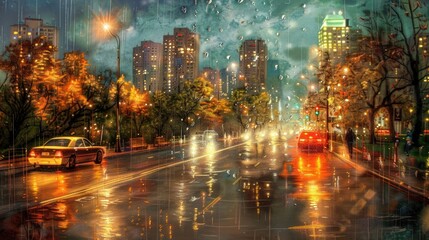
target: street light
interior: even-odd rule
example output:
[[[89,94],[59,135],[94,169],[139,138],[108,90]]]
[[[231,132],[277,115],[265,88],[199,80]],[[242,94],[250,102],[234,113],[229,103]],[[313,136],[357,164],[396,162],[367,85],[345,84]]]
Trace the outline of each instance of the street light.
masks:
[[[116,85],[117,90],[116,97],[116,137],[115,152],[121,152],[120,133],[119,119],[120,105],[119,106],[120,98],[120,86],[121,88],[119,81],[121,75],[120,66],[120,48],[121,46],[120,41],[120,37],[116,34],[111,31],[111,27],[108,23],[104,23],[103,25],[103,29],[109,33],[112,37],[114,37],[117,43],[117,70],[116,74],[117,78]]]

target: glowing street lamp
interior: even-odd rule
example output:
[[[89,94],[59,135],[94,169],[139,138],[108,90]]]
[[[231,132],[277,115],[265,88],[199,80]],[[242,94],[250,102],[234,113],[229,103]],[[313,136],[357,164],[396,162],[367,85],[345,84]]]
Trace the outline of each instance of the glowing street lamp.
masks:
[[[117,43],[117,70],[116,74],[117,78],[116,85],[117,90],[116,97],[116,137],[115,152],[121,152],[120,133],[119,119],[120,105],[119,106],[120,98],[120,87],[119,80],[121,75],[120,66],[120,48],[121,46],[120,41],[120,37],[116,34],[111,31],[111,27],[109,23],[104,23],[103,25],[103,29],[109,33],[112,37],[114,37]]]

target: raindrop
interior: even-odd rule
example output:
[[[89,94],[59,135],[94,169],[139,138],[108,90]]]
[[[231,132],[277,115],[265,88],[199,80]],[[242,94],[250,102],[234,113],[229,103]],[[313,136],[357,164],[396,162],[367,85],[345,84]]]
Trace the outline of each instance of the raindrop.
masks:
[[[186,14],[187,12],[187,7],[186,6],[182,6],[181,9],[182,13]]]
[[[224,31],[223,28],[219,28],[219,32],[223,32]]]
[[[229,60],[231,56],[229,54],[228,56],[227,54],[226,59]]]
[[[208,52],[204,52],[203,56],[206,58],[210,55],[209,54]]]
[[[238,0],[238,4],[239,2],[240,4],[243,3],[244,0]]]
[[[196,32],[197,28],[196,24],[193,24],[192,27],[193,31]]]
[[[301,31],[304,31],[305,33],[306,29],[305,27],[301,29],[303,30]]]
[[[220,44],[219,42],[219,47],[221,47],[222,48],[224,43],[222,41]]]
[[[279,80],[283,80],[284,76],[283,78],[283,75],[279,75]]]
[[[306,4],[302,4],[302,7],[305,8],[306,8]]]
[[[212,0],[207,0],[207,4],[211,4],[212,2]]]
[[[211,26],[207,27],[207,31],[210,32],[211,31],[211,27],[209,27]]]
[[[278,70],[278,64],[275,65],[275,70]]]
[[[278,32],[275,34],[278,36],[281,34]]]
[[[286,15],[282,15],[281,19],[284,20],[286,19]]]
[[[242,41],[243,40],[243,36],[239,36],[238,39],[238,40]]]

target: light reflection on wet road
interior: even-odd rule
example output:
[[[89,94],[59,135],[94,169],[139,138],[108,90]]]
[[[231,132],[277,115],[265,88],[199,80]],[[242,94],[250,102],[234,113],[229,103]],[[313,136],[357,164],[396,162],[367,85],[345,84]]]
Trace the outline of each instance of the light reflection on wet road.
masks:
[[[289,144],[284,141],[274,141],[206,144],[175,146],[163,151],[143,154],[125,155],[105,160],[101,166],[91,164],[79,166],[73,171],[37,171],[14,177],[15,191],[2,191],[2,209],[12,209],[10,213],[3,212],[1,232],[14,239],[50,239],[54,238],[71,239],[325,239],[329,238],[346,239],[385,239],[397,231],[418,239],[423,236],[419,228],[417,215],[422,209],[423,203],[414,202],[413,198],[394,190],[377,178],[356,170],[326,153],[298,152],[292,139]],[[16,206],[24,206],[19,210],[13,210]]]

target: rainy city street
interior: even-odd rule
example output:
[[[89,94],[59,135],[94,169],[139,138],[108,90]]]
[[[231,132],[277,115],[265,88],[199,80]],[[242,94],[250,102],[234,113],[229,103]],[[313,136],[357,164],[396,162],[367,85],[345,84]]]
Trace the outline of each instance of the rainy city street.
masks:
[[[422,212],[425,202],[409,193],[400,191],[374,176],[353,167],[327,152],[301,152],[297,150],[295,137],[286,141],[277,139],[240,141],[235,140],[206,143],[191,143],[174,145],[153,151],[130,152],[104,159],[101,165],[88,164],[78,166],[74,170],[38,169],[11,176],[1,176],[1,233],[8,239],[225,239],[357,239],[380,239],[397,230],[405,231],[416,239],[422,237],[417,213]]]

